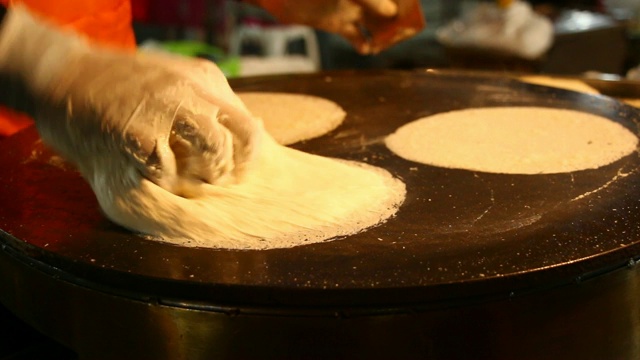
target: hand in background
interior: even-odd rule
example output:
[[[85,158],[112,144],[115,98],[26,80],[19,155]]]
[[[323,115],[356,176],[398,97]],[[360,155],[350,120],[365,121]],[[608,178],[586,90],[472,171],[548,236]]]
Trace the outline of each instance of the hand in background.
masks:
[[[363,32],[364,20],[366,14],[386,18],[391,18],[397,14],[397,5],[391,0],[264,0],[250,0],[249,2],[259,6],[268,11],[279,20],[284,23],[291,23],[307,25],[322,30],[335,33],[341,35],[351,42],[357,51],[361,53],[369,53],[368,39]]]

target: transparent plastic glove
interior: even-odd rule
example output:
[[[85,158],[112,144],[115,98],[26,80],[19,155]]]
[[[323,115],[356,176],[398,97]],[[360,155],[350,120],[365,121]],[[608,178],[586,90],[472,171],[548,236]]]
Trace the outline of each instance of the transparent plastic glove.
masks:
[[[203,183],[221,184],[235,181],[242,173],[257,147],[261,124],[256,121],[233,93],[220,70],[213,64],[202,60],[176,59],[150,54],[134,54],[93,47],[71,34],[61,32],[35,18],[23,8],[15,7],[7,14],[0,33],[0,73],[12,75],[16,82],[24,84],[34,101],[32,112],[39,132],[44,141],[52,145],[68,160],[76,164],[85,178],[96,173],[96,167],[111,162],[100,160],[108,157],[117,163],[126,162],[156,184],[176,194],[190,196],[194,184]]]
[[[351,42],[357,51],[364,53],[369,53],[368,40],[363,28],[365,14],[371,14],[382,17],[394,17],[397,13],[397,4],[391,0],[306,0],[302,1],[294,0],[250,0],[255,4],[263,8],[284,23],[293,23],[307,25],[322,30],[339,34]]]

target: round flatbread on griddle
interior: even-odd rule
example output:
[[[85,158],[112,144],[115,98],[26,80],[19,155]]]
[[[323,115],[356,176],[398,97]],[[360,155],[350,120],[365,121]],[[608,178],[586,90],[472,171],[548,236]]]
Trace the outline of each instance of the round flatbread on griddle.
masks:
[[[495,173],[522,174],[538,174],[561,173],[597,168],[611,163],[635,151],[638,144],[638,137],[620,124],[600,116],[572,110],[538,107],[492,107],[461,110],[437,114],[416,120],[401,127],[394,133],[386,138],[386,145],[392,152],[405,159],[429,165]]]
[[[287,145],[321,136],[337,128],[344,120],[346,113],[339,105],[329,100],[315,96],[299,94],[267,92],[241,92],[237,94],[253,115],[262,119],[266,130],[279,144]]]

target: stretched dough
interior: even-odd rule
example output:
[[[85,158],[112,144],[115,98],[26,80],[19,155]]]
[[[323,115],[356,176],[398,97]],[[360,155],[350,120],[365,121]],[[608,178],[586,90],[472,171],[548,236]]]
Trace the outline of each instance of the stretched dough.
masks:
[[[337,104],[329,100],[315,96],[287,93],[263,92],[238,92],[237,94],[242,101],[253,115],[262,119],[266,130],[278,143],[286,145],[321,136],[337,128],[343,121],[346,115],[345,111]]]
[[[105,172],[94,177],[92,185],[102,209],[111,220],[130,229],[154,236],[153,239],[186,246],[235,249],[263,249],[282,248],[318,242],[337,237],[353,234],[380,223],[393,215],[404,200],[406,186],[384,170],[361,164],[316,156],[281,146],[265,134],[263,148],[241,183],[224,186],[201,185],[201,197],[185,198],[172,194],[139,175],[137,171],[115,160],[101,167]]]
[[[386,144],[391,151],[408,160],[436,166],[498,173],[521,174],[537,174],[560,173],[597,168],[611,163],[635,151],[638,144],[638,137],[621,125],[603,117],[572,110],[537,107],[493,107],[454,111],[426,117],[404,125],[386,139]]]

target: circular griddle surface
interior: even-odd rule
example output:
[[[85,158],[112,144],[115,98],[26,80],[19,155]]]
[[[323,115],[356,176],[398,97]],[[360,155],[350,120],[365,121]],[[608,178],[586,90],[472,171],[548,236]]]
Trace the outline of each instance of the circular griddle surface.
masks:
[[[239,79],[230,82],[235,91],[277,91],[316,95],[338,102],[348,113],[345,123],[329,135],[293,146],[315,154],[357,160],[385,168],[407,184],[408,196],[396,216],[382,225],[344,239],[286,249],[244,251],[181,247],[146,239],[112,224],[100,212],[91,189],[75,171],[64,166],[43,147],[34,128],[0,142],[0,241],[4,250],[26,263],[75,283],[109,292],[185,306],[239,304],[250,306],[400,306],[515,293],[560,284],[623,265],[640,254],[640,186],[639,159],[635,153],[600,169],[550,175],[504,175],[433,167],[406,161],[387,151],[383,138],[407,122],[439,112],[475,107],[510,106],[541,106],[575,109],[608,117],[637,133],[638,111],[611,99],[516,82],[505,78],[421,71],[417,72],[346,72]]]

